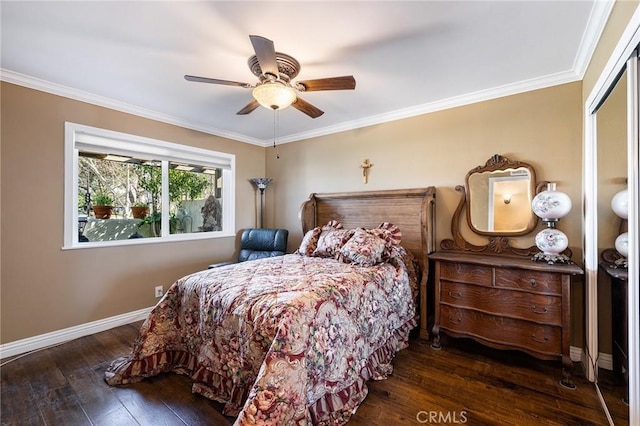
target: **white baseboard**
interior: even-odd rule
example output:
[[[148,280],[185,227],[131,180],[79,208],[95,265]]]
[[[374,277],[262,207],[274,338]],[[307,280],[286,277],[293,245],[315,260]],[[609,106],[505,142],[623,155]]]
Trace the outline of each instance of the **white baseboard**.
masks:
[[[612,354],[600,353],[599,352],[598,363],[598,367],[601,368],[609,370],[613,370],[613,359]]]
[[[597,363],[598,367],[604,369],[609,370],[613,370],[613,359],[612,354],[604,353],[600,352],[597,359]],[[581,347],[576,347],[570,346],[570,357],[572,361],[577,362],[582,362],[584,365],[587,362],[586,355]]]
[[[149,307],[136,311],[119,315],[112,317],[40,335],[0,345],[0,359],[2,359],[66,342],[74,339],[93,334],[138,321],[146,319],[153,307]]]
[[[570,359],[574,362],[581,362],[582,360],[582,348],[578,347],[570,346]]]

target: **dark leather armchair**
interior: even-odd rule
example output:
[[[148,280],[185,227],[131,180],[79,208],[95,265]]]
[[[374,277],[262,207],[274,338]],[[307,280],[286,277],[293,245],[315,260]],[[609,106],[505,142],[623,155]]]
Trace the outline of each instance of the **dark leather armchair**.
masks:
[[[250,228],[244,230],[241,236],[240,249],[237,262],[242,262],[257,259],[284,255],[286,251],[288,238],[288,230],[284,229],[256,228]],[[226,262],[209,265],[209,269],[230,264],[235,262]]]

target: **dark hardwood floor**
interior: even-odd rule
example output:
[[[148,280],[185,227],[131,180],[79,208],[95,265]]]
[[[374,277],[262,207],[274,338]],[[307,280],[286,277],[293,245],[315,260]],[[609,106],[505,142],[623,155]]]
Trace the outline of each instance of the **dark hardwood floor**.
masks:
[[[593,385],[580,376],[574,376],[578,389],[571,391],[560,386],[560,362],[543,362],[517,352],[495,351],[466,340],[444,339],[444,348],[436,352],[425,342],[413,340],[410,347],[400,352],[394,362],[394,374],[386,380],[369,383],[369,395],[348,424],[365,426],[378,425],[460,424],[478,425],[608,425]],[[220,414],[221,404],[191,393],[190,379],[176,374],[165,374],[136,384],[123,387],[110,387],[103,380],[104,370],[113,359],[128,352],[141,323],[136,323],[75,340],[59,346],[16,358],[1,367],[1,405],[0,420],[3,425],[230,425],[235,419]]]
[[[600,369],[598,379],[600,389],[612,417],[615,425],[628,425],[629,420],[628,416],[629,412],[627,386],[625,384],[622,374]]]

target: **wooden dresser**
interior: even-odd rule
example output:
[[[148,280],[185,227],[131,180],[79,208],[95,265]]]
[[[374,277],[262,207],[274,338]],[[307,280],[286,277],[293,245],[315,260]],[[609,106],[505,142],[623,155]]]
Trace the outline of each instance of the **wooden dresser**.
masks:
[[[517,349],[541,359],[562,359],[563,377],[561,382],[565,387],[574,388],[570,375],[572,364],[570,357],[570,285],[572,276],[582,274],[582,269],[575,264],[550,264],[533,261],[529,258],[491,254],[479,254],[451,251],[439,251],[429,256],[435,267],[435,313],[433,331],[433,348],[440,348],[440,333],[444,332],[453,337],[467,337],[497,349]]]

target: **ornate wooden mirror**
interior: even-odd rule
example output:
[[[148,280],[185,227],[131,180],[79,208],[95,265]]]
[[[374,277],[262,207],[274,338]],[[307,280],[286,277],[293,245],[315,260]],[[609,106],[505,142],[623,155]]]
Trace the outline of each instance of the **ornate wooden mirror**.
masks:
[[[538,191],[546,182],[536,185],[535,169],[529,164],[519,161],[513,161],[496,153],[482,166],[478,166],[467,173],[465,180],[466,185],[454,188],[461,193],[461,199],[452,219],[451,229],[454,239],[442,241],[442,248],[478,252],[492,251],[498,253],[528,256],[536,252],[536,248],[518,249],[510,246],[508,237],[526,235],[535,229],[538,219],[531,210],[531,202]],[[475,233],[489,237],[489,243],[484,246],[473,245],[462,237],[459,227],[463,209],[466,210],[466,221],[469,228]]]
[[[466,177],[467,199],[467,220],[470,227],[474,232],[483,235],[511,235],[515,236],[529,233],[535,228],[537,220],[531,209],[531,201],[535,195],[535,171],[530,165],[517,161],[511,161],[505,157],[496,154],[488,160],[484,166],[477,167],[469,172]]]

